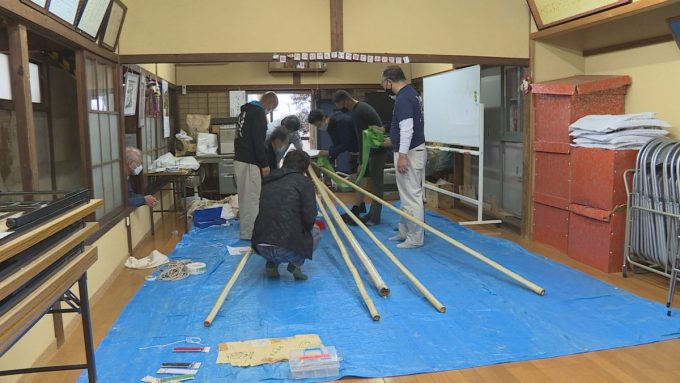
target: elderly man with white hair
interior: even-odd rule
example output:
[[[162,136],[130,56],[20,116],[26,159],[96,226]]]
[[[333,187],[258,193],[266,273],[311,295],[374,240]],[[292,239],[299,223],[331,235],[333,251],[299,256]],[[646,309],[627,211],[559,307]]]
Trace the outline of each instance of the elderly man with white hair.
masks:
[[[153,207],[157,204],[156,198],[151,195],[143,196],[134,192],[129,177],[131,175],[138,175],[143,171],[142,160],[142,153],[137,147],[127,146],[125,152],[126,162],[126,173],[128,188],[128,206],[135,207],[146,205]]]

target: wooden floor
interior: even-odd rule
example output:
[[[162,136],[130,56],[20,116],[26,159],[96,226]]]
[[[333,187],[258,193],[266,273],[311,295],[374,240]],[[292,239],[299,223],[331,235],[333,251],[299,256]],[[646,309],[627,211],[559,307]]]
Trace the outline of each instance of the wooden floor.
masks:
[[[635,382],[680,383],[680,339],[646,345],[522,362],[508,363],[476,368],[389,378],[361,379],[343,379],[342,382],[381,383],[436,383],[440,382],[456,383],[496,382],[500,383],[529,382],[543,383],[580,382],[587,383],[610,382]],[[623,279],[620,273],[606,274],[585,266],[550,248],[523,240],[510,231],[487,226],[475,229],[487,235],[510,239],[536,253],[540,254],[642,297],[659,302],[665,302],[668,285],[668,280],[652,274],[637,275]],[[124,270],[99,301],[93,304],[93,324],[95,339],[97,345],[110,329],[123,308],[143,283],[146,271]],[[181,235],[183,227],[181,220],[166,219],[157,227],[156,236],[144,241],[134,255],[143,258],[154,248],[169,255],[179,238],[171,233],[177,229]],[[79,327],[67,340],[65,344],[51,360],[50,364],[77,362],[84,360],[81,333]],[[34,374],[27,382],[71,383],[76,381],[79,372]],[[445,211],[439,211],[444,215],[460,221],[461,216]],[[680,305],[680,291],[674,299]],[[657,315],[665,315],[661,310]]]

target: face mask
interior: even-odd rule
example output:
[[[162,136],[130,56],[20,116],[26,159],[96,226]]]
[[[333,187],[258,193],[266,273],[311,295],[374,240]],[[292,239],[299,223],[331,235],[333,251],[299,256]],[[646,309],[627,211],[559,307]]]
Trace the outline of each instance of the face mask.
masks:
[[[134,175],[138,175],[142,172],[143,168],[143,167],[141,164],[137,166],[133,171]]]
[[[391,99],[395,99],[396,98],[396,94],[393,90],[391,86],[391,81],[389,80],[385,80],[385,84],[387,84],[388,81],[390,83],[390,87],[389,89],[385,86],[384,88],[386,93]]]

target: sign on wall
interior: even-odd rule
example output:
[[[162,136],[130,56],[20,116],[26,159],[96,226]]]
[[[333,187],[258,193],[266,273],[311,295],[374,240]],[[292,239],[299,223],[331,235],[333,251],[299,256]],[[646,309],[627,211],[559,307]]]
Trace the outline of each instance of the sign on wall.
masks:
[[[163,128],[164,133],[163,137],[166,138],[170,137],[170,119],[169,112],[170,106],[169,108],[170,99],[169,90],[169,86],[168,81],[162,80],[161,84],[162,96]]]
[[[139,87],[139,80],[140,76],[136,74],[128,71],[125,75],[124,100],[124,116],[131,116],[135,115],[137,106]]]

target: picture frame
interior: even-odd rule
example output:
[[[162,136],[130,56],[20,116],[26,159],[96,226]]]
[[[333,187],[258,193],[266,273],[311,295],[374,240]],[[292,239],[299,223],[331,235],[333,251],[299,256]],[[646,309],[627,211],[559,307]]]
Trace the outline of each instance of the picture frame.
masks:
[[[680,15],[676,16],[668,19],[667,20],[669,27],[674,38],[678,46],[679,49],[680,47]]]
[[[21,0],[21,2],[33,8],[35,8],[44,13],[46,11],[48,0]]]
[[[94,41],[98,38],[102,30],[106,16],[108,13],[111,6],[112,0],[85,0],[82,7],[76,26],[76,30],[93,41]]]
[[[124,97],[123,104],[124,116],[133,116],[136,114],[137,104],[139,97],[139,93],[140,75],[133,72],[126,72],[124,80],[125,87],[124,88]]]
[[[100,37],[100,45],[109,50],[114,51],[116,50],[127,10],[127,8],[121,0],[112,0],[107,16],[104,22],[104,26],[102,29]]]
[[[566,2],[559,0],[527,0],[532,15],[539,30],[561,24],[606,10],[628,4],[633,0],[574,0]]]
[[[50,16],[55,18],[71,28],[75,27],[81,6],[81,0],[51,0],[47,2],[47,12]]]

